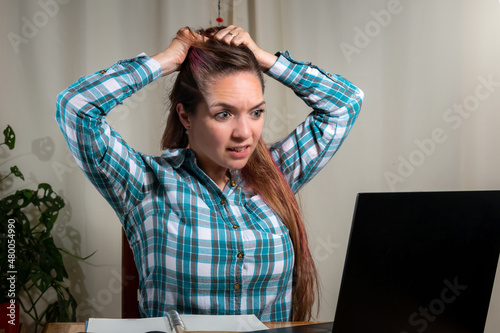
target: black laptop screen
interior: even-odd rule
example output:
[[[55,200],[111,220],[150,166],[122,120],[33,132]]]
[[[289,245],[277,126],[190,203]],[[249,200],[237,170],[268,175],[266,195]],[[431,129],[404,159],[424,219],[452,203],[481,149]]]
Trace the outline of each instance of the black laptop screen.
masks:
[[[333,333],[358,333],[362,332],[379,333],[483,333],[500,250],[500,191],[465,191],[458,192],[372,193],[362,193],[358,195],[334,323]]]

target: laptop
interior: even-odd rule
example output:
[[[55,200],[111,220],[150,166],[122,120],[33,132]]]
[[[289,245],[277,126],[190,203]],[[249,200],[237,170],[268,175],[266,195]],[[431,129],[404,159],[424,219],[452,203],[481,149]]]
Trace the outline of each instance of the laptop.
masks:
[[[264,332],[297,333],[321,332],[346,333],[449,333],[483,333],[500,253],[500,191],[460,191],[450,192],[359,193],[357,197],[336,312],[332,322],[268,330]]]

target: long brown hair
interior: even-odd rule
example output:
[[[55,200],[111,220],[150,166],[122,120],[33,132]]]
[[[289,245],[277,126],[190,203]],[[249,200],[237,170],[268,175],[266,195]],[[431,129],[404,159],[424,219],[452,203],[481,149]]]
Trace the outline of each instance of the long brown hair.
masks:
[[[305,229],[298,203],[289,185],[271,156],[269,150],[261,137],[256,149],[241,172],[244,181],[247,187],[260,196],[280,218],[288,229],[294,247],[295,261],[293,272],[292,305],[292,320],[297,321],[311,320],[312,310],[315,300],[319,295],[319,286],[317,270],[310,252]],[[250,49],[243,45],[235,46],[225,44],[210,37],[220,27],[197,31],[200,35],[209,37],[206,41],[196,43],[191,47],[175,81],[169,96],[170,110],[161,144],[163,149],[176,148],[186,148],[189,142],[183,126],[176,111],[177,104],[181,103],[188,113],[194,113],[198,104],[202,101],[211,84],[221,77],[237,72],[249,72],[255,75],[260,81],[264,92],[264,84],[263,75],[258,62]]]

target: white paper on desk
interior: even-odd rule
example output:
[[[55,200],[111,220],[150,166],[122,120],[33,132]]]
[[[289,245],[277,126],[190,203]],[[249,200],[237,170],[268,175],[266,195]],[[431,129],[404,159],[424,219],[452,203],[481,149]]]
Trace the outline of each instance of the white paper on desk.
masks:
[[[202,315],[184,314],[180,316],[185,326],[185,331],[198,331],[239,332],[243,332],[269,329],[254,315]],[[150,331],[159,331],[171,333],[167,317],[156,317],[154,318],[130,319],[115,319],[93,318],[89,319],[87,328],[87,332],[96,333],[144,333]]]
[[[268,328],[254,315],[206,315],[182,314],[180,316],[184,323],[186,331],[207,331],[230,332],[243,332],[261,330],[267,330]]]
[[[92,318],[88,320],[87,332],[98,333],[143,333],[151,331],[160,331],[168,333],[171,331],[166,317],[157,317],[155,318],[127,319]]]

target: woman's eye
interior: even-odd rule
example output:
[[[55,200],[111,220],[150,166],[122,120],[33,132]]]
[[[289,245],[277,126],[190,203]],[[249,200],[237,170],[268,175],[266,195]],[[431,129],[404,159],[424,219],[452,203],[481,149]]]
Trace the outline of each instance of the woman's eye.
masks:
[[[260,118],[264,112],[264,110],[263,109],[260,109],[252,111],[252,116],[256,118]]]
[[[227,111],[223,111],[218,113],[214,116],[218,119],[223,120],[230,118],[228,117],[230,117],[230,113]]]

